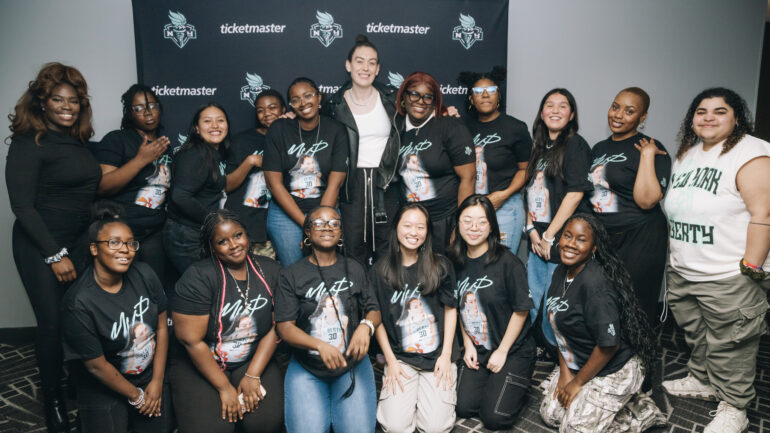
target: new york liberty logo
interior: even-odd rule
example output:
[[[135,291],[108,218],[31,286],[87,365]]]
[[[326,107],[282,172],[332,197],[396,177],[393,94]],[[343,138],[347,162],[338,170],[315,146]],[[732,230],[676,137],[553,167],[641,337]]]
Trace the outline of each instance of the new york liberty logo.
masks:
[[[400,87],[404,80],[404,78],[400,73],[396,73],[388,71],[388,77],[389,83],[390,85],[396,88],[400,88]]]
[[[329,47],[332,42],[337,38],[343,38],[343,30],[341,25],[335,23],[332,15],[327,12],[323,12],[317,11],[316,16],[318,22],[310,26],[310,37],[313,38],[318,39],[324,47]]]
[[[182,14],[178,12],[173,12],[169,10],[169,18],[171,23],[164,26],[163,30],[164,38],[172,40],[179,48],[183,48],[189,40],[197,38],[197,33],[195,27],[187,23],[186,17]]]
[[[181,133],[179,133],[177,137],[178,143],[179,143],[175,148],[174,146],[173,151],[172,153],[175,154],[180,150],[182,146],[187,140],[187,136]]]
[[[452,34],[452,39],[460,42],[465,49],[470,49],[476,41],[483,41],[483,31],[481,27],[477,26],[473,17],[469,15],[460,14],[460,26],[454,27]]]
[[[258,95],[263,91],[270,88],[270,87],[264,84],[262,78],[256,74],[246,73],[246,79],[247,85],[240,88],[240,100],[247,101],[253,106],[255,106],[255,102]]]

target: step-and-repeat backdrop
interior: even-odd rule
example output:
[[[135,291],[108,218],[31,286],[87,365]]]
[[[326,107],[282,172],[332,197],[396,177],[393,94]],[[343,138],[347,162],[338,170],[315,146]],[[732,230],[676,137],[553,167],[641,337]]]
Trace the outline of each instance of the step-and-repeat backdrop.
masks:
[[[231,119],[231,130],[235,132],[255,126],[254,100],[263,89],[274,88],[285,96],[288,84],[297,76],[311,77],[326,95],[335,92],[349,77],[344,66],[347,54],[358,34],[366,35],[379,49],[381,66],[378,80],[397,87],[409,73],[419,70],[430,73],[440,84],[447,105],[462,106],[468,90],[456,82],[460,71],[488,71],[495,65],[507,65],[508,0],[408,0],[368,1],[332,0],[313,2],[290,0],[265,2],[225,0],[215,1],[187,0],[181,1],[133,0],[133,8],[139,81],[153,87],[164,105],[165,132],[175,146],[179,144],[197,107],[209,101],[220,103],[226,108]]]

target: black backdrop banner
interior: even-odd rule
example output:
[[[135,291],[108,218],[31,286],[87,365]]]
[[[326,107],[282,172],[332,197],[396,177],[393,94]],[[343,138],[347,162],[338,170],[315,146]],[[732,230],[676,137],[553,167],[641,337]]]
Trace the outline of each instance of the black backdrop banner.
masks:
[[[378,48],[381,67],[377,80],[397,86],[410,73],[419,70],[430,73],[440,82],[446,105],[463,106],[467,89],[458,85],[456,79],[461,70],[488,71],[495,65],[507,65],[508,0],[411,0],[369,1],[332,0],[308,2],[296,0],[273,1],[269,2],[222,0],[216,2],[196,0],[133,0],[133,9],[138,73],[139,81],[153,88],[163,103],[165,131],[175,146],[183,139],[194,111],[202,104],[213,101],[223,105],[230,115],[232,133],[255,126],[254,99],[264,89],[273,88],[285,95],[289,83],[298,76],[311,77],[324,93],[333,93],[350,78],[344,67],[346,57],[358,34],[366,35]]]

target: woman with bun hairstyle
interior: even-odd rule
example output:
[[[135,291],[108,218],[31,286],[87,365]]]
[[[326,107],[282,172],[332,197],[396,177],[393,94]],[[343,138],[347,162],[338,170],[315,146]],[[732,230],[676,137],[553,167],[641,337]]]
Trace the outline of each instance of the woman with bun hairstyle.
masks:
[[[527,283],[525,265],[502,244],[493,204],[487,196],[476,194],[466,199],[459,208],[454,240],[448,252],[454,262],[457,279],[455,295],[459,304],[461,331],[465,351],[459,374],[457,412],[463,418],[480,417],[486,428],[494,430],[511,428],[526,401],[532,375],[534,371],[536,346],[530,332],[529,310],[533,307]]]
[[[442,102],[442,94],[439,85],[433,77],[423,72],[414,72],[405,79],[398,92],[396,100],[398,113],[397,123],[401,132],[398,169],[402,179],[402,200],[408,202],[420,202],[431,215],[432,223],[433,249],[441,254],[448,245],[457,205],[474,192],[475,159],[473,141],[466,127],[459,119],[443,115],[447,111]]]
[[[342,222],[337,210],[328,206],[317,206],[309,211],[303,225],[303,248],[307,255],[290,266],[281,270],[279,287],[276,294],[275,318],[279,334],[292,348],[293,353],[285,377],[285,405],[286,429],[288,433],[327,432],[332,428],[337,433],[375,432],[376,393],[373,369],[367,355],[371,339],[380,321],[379,306],[369,286],[363,266],[355,260],[341,255],[338,250],[342,245]]]
[[[638,131],[644,127],[651,98],[642,88],[630,87],[620,91],[615,97],[608,112],[608,123],[613,135],[593,146],[591,153],[591,178],[595,188],[590,198],[594,213],[608,231],[613,247],[623,262],[631,277],[632,285],[641,305],[652,325],[658,323],[656,315],[668,244],[666,219],[659,204],[668,186],[671,169],[671,160],[660,142]]]
[[[70,364],[75,379],[82,432],[137,431],[152,433],[165,433],[171,430],[171,409],[168,386],[163,386],[168,344],[166,301],[163,285],[148,264],[133,261],[140,246],[126,222],[119,217],[117,208],[96,205],[95,219],[88,230],[93,266],[86,269],[68,291],[63,300],[62,325],[65,359],[77,361]]]
[[[376,337],[385,357],[386,364],[377,411],[377,419],[385,432],[411,432],[416,430],[428,432],[448,432],[454,427],[455,415],[457,369],[453,349],[457,317],[454,270],[448,259],[436,253],[432,248],[431,223],[427,210],[419,203],[409,203],[401,208],[395,217],[388,250],[370,272],[370,279],[382,311],[382,326],[377,328]]]
[[[277,288],[280,265],[268,257],[251,255],[250,244],[244,225],[236,214],[224,208],[207,215],[200,232],[200,243],[206,257],[192,264],[177,282],[172,306],[175,335],[186,349],[187,354],[172,358],[169,368],[169,377],[180,431],[205,433],[234,432],[237,424],[245,433],[264,432],[279,432],[283,424],[283,376],[273,357],[278,342],[273,319],[273,295]]]
[[[681,126],[677,153],[665,206],[669,224],[670,262],[667,274],[667,299],[677,323],[682,327],[691,350],[687,376],[663,382],[664,391],[674,396],[720,401],[714,418],[703,430],[707,433],[728,433],[745,431],[749,424],[745,408],[754,400],[757,357],[761,336],[766,333],[767,294],[770,289],[770,196],[770,144],[753,136],[752,117],[744,99],[734,91],[724,88],[710,88],[699,93],[691,103]]]
[[[164,227],[163,238],[166,254],[176,270],[181,275],[194,262],[201,257],[200,245],[198,240],[200,228],[208,214],[220,208],[226,184],[225,160],[230,144],[229,117],[221,105],[211,102],[198,108],[193,117],[187,133],[187,140],[174,155],[172,167],[173,176],[168,207],[168,218]]]
[[[530,251],[527,266],[528,282],[534,305],[530,313],[530,321],[534,323],[543,304],[554,271],[559,262],[558,238],[565,221],[576,211],[591,212],[583,196],[593,188],[587,177],[590,160],[590,147],[578,133],[578,113],[575,98],[567,89],[555,88],[546,93],[541,102],[533,126],[533,147],[527,170],[527,224],[525,229],[530,241]],[[548,344],[555,346],[556,342],[545,314],[542,321],[535,329],[541,328]]]
[[[166,258],[162,240],[162,230],[166,217],[166,199],[171,180],[172,151],[168,137],[161,134],[162,129],[161,118],[163,111],[161,103],[152,89],[144,84],[134,84],[122,95],[123,115],[120,128],[105,135],[99,144],[93,147],[93,151],[101,166],[102,176],[98,190],[99,194],[121,204],[124,208],[124,220],[129,224],[137,241],[142,242],[143,248],[136,252],[136,260],[144,262],[151,266],[161,281],[165,283]]]
[[[501,242],[516,255],[522,236],[522,231],[526,219],[521,191],[526,181],[527,167],[530,157],[532,142],[526,123],[504,113],[505,109],[502,86],[506,78],[506,69],[497,65],[489,72],[462,72],[457,80],[469,89],[469,96],[465,106],[470,116],[466,123],[473,139],[476,155],[476,174],[475,193],[486,195],[494,206],[500,230]]]
[[[247,129],[237,134],[233,138],[226,162],[227,180],[226,190],[228,195],[224,207],[236,213],[246,225],[253,253],[275,258],[275,252],[268,238],[266,226],[267,212],[270,205],[270,195],[262,168],[267,130],[273,122],[286,112],[286,108],[284,100],[280,93],[272,88],[263,91],[257,96],[254,104],[257,118],[257,127]]]
[[[91,109],[86,81],[77,69],[57,63],[49,63],[43,66],[17,103],[10,118],[11,142],[7,156],[5,174],[11,209],[16,217],[13,229],[12,245],[14,260],[37,320],[35,352],[40,373],[45,409],[46,423],[50,432],[69,431],[63,393],[59,389],[62,370],[62,354],[60,330],[60,302],[66,288],[85,266],[86,237],[85,232],[90,220],[90,210],[101,176],[100,166],[87,147],[93,132],[91,124]]]
[[[279,261],[285,268],[302,258],[301,244],[303,237],[302,225],[308,211],[320,205],[337,207],[339,189],[345,180],[348,162],[348,147],[345,127],[341,123],[320,114],[322,95],[314,81],[306,77],[299,77],[290,84],[287,93],[288,101],[296,116],[292,119],[286,118],[275,120],[267,132],[263,168],[274,202],[268,209],[267,228]]]

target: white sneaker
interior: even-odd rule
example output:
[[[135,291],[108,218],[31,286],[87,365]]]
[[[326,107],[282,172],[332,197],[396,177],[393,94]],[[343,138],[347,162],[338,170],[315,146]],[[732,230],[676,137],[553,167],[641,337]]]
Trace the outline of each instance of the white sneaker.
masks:
[[[739,409],[724,401],[720,401],[717,410],[710,413],[715,418],[704,428],[704,433],[742,433],[748,431],[749,423],[745,410]]]
[[[717,400],[714,388],[707,384],[700,381],[690,374],[686,375],[688,376],[679,379],[664,381],[662,382],[662,386],[667,393],[672,396],[690,398],[712,401],[716,401]]]

